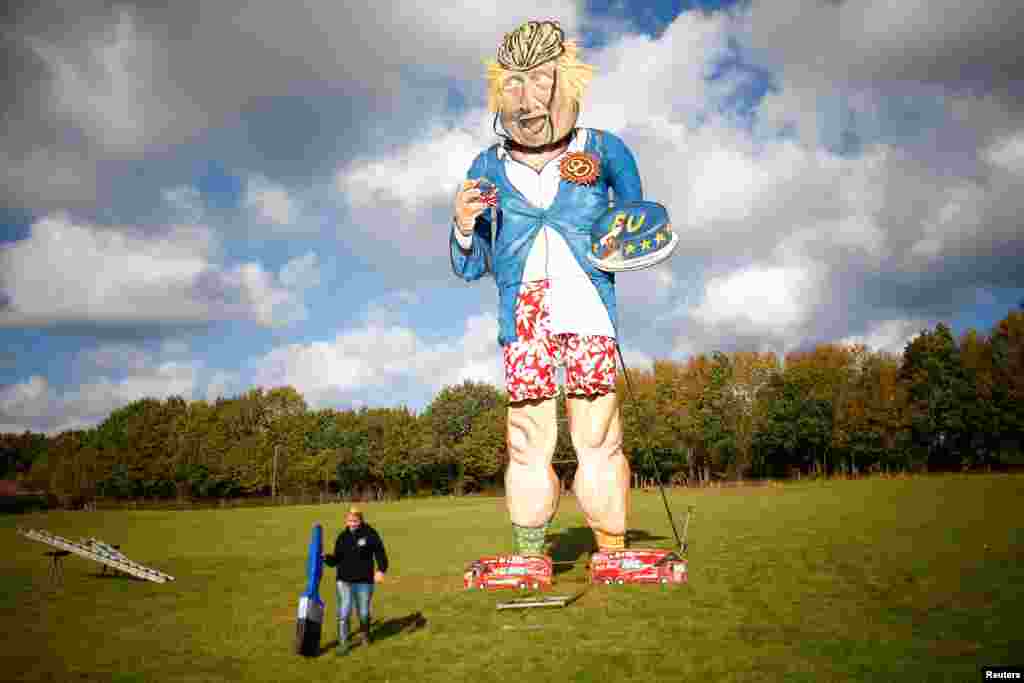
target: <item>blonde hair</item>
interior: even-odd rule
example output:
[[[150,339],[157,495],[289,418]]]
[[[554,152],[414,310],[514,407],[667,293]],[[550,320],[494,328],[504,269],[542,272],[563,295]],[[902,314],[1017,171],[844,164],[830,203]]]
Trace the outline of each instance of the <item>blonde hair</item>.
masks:
[[[587,87],[593,76],[594,68],[590,65],[580,62],[578,56],[579,49],[575,41],[566,40],[562,43],[564,50],[555,61],[556,70],[561,83],[566,89],[567,95],[579,104]],[[488,107],[491,112],[498,112],[502,85],[505,79],[516,71],[504,67],[495,60],[489,59],[484,62],[486,66],[486,76],[488,83]]]

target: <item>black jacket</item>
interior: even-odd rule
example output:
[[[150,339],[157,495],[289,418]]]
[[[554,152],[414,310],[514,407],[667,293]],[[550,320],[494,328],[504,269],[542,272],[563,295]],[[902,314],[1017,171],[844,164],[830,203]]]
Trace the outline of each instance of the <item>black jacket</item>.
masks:
[[[353,532],[347,528],[337,537],[333,555],[324,555],[324,561],[329,567],[337,567],[337,580],[352,583],[374,583],[374,559],[376,559],[377,567],[382,573],[388,570],[388,559],[379,534],[368,524],[364,523]]]

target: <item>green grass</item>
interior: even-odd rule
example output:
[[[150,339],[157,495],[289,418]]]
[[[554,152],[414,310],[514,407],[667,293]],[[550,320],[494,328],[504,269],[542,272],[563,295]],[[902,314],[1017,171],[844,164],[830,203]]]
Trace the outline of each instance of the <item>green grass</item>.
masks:
[[[31,681],[470,681],[515,680],[571,682],[624,680],[761,681],[974,681],[981,665],[1020,664],[1024,630],[1024,477],[975,475],[794,484],[777,487],[669,492],[680,525],[687,504],[697,506],[690,528],[690,584],[676,587],[587,586],[582,564],[557,575],[556,594],[585,593],[566,609],[496,611],[499,594],[466,593],[461,590],[461,572],[468,559],[509,549],[510,535],[503,499],[483,498],[415,500],[365,505],[369,521],[383,534],[394,568],[373,599],[378,641],[343,658],[333,657],[333,571],[321,583],[328,610],[323,656],[308,660],[292,654],[298,597],[305,585],[305,557],[311,525],[322,522],[329,544],[341,527],[344,505],[171,512],[59,512],[0,517],[0,627],[5,635],[3,679]],[[77,538],[93,536],[119,545],[130,558],[176,576],[170,585],[99,576],[100,565],[73,556],[66,559],[63,586],[48,586],[45,546],[14,534],[19,525]],[[658,493],[634,492],[631,525],[643,545],[671,546],[671,532]],[[572,497],[565,497],[553,527],[556,559],[576,559],[589,550],[590,538]],[[420,629],[411,626],[417,612],[426,620]]]

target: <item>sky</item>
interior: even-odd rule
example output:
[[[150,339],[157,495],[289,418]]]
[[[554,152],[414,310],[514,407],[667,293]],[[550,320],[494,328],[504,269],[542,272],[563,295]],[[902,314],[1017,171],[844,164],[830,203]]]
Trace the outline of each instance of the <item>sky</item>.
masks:
[[[258,387],[295,386],[313,408],[406,407],[419,412],[442,387],[468,380],[502,383],[494,280],[467,283],[452,275],[447,250],[453,193],[476,155],[495,141],[486,107],[483,61],[494,56],[502,35],[527,19],[558,19],[597,71],[583,102],[579,125],[613,131],[637,157],[646,197],[666,205],[681,243],[672,258],[655,268],[617,276],[621,343],[630,369],[716,350],[794,351],[825,342],[858,343],[893,353],[937,322],[985,331],[1024,301],[1024,74],[1024,11],[1017,0],[867,0],[637,3],[548,1],[412,3],[385,0],[354,9],[333,0],[224,0],[169,3],[33,0],[7,4],[0,34],[4,125],[0,127],[0,431],[54,433],[96,425],[117,408],[145,396],[216,400]]]

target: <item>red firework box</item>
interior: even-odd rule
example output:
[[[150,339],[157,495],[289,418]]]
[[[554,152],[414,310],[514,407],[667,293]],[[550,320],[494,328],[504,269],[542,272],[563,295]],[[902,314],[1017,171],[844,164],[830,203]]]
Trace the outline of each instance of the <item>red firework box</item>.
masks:
[[[480,178],[477,182],[477,188],[481,193],[480,200],[488,206],[493,207],[498,204],[497,188],[495,184],[486,178]]]
[[[464,585],[466,589],[492,590],[497,589],[541,590],[551,588],[553,580],[553,563],[549,557],[538,555],[510,555],[484,557],[474,561],[468,566],[464,574]]]
[[[687,561],[671,550],[656,549],[648,550],[637,549],[620,551],[598,552],[593,554],[590,563],[590,583],[620,584],[633,583],[686,583],[688,579]]]

